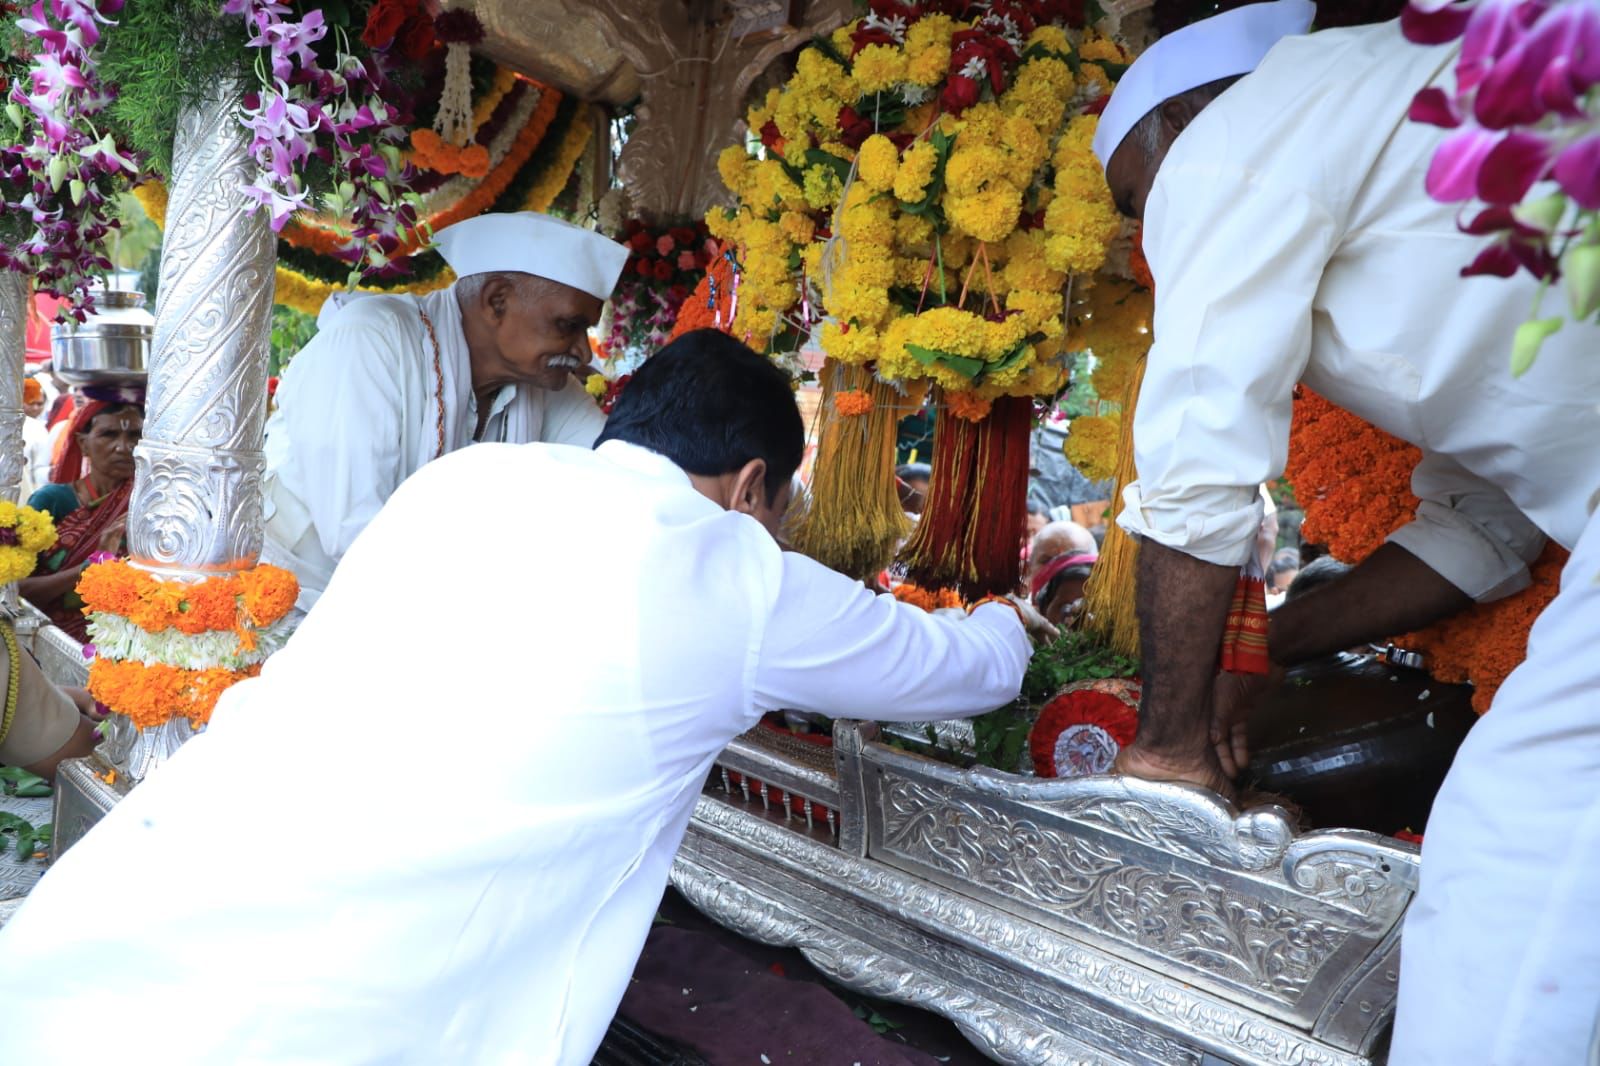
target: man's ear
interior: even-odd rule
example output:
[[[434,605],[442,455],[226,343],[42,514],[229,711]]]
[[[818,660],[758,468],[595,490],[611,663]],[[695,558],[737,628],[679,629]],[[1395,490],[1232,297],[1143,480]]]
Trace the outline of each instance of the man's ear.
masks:
[[[1187,94],[1181,94],[1164,101],[1160,106],[1160,121],[1169,145],[1194,119],[1202,108]]]
[[[509,279],[498,275],[490,278],[483,286],[480,293],[480,303],[488,313],[491,320],[497,323],[504,319],[512,296],[513,282]]]
[[[766,503],[765,481],[767,469],[765,459],[757,458],[749,461],[736,472],[733,481],[733,488],[730,509],[746,514],[753,514]]]

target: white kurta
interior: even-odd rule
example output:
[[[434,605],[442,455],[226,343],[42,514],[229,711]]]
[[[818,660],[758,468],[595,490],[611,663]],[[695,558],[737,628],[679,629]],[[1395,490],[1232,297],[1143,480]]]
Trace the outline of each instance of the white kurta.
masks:
[[[442,353],[445,453],[474,444],[478,415],[458,303],[453,286],[428,295],[363,296],[322,317],[318,335],[296,356],[282,379],[266,438],[267,561],[293,569],[302,584],[301,608],[315,604],[342,555],[399,484],[439,453],[439,391],[433,348],[418,309],[431,319]],[[509,443],[545,442],[591,446],[604,424],[604,417],[581,387],[570,381],[558,392],[507,386],[496,395],[482,440]],[[463,496],[458,506],[474,504]]]
[[[321,601],[263,675],[228,692],[209,726],[63,857],[0,936],[0,1004],[28,1025],[0,1025],[0,1063],[82,1063],[104,1050],[106,1033],[143,1033],[166,1010],[157,1040],[163,1062],[494,1063],[587,1065],[620,999],[664,888],[671,861],[716,753],[767,710],[785,708],[856,717],[929,721],[1001,706],[1017,693],[1031,647],[1012,609],[990,604],[966,619],[927,615],[778,547],[753,519],[715,507],[664,457],[614,441],[593,452],[568,447],[480,445],[430,464],[403,485],[348,553]],[[469,536],[482,564],[464,568],[460,551]]]
[[[1136,416],[1138,481],[1126,491],[1123,527],[1212,563],[1237,566],[1249,553],[1261,514],[1256,485],[1283,472],[1296,380],[1424,451],[1411,488],[1422,501],[1416,520],[1390,537],[1480,601],[1524,588],[1544,535],[1577,549],[1558,597],[1534,629],[1529,654],[1460,751],[1427,826],[1421,889],[1406,924],[1393,1066],[1582,1063],[1596,1025],[1600,986],[1600,665],[1593,653],[1600,624],[1600,521],[1593,517],[1600,481],[1600,329],[1572,322],[1546,343],[1533,369],[1517,380],[1508,373],[1510,337],[1534,304],[1530,279],[1459,278],[1483,241],[1457,232],[1454,208],[1428,199],[1422,179],[1442,132],[1404,121],[1412,95],[1428,83],[1449,84],[1455,49],[1411,46],[1391,24],[1284,40],[1252,74],[1210,105],[1170,149],[1148,201],[1144,239],[1158,293],[1152,350]]]

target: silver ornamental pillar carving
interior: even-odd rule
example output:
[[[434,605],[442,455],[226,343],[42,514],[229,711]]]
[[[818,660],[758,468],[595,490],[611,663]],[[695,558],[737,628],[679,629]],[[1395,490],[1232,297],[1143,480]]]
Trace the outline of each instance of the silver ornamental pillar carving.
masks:
[[[28,303],[27,282],[23,275],[4,269],[0,274],[0,498],[14,502],[19,501],[25,463],[22,397],[25,368],[25,337]],[[0,591],[0,610],[15,617],[18,606],[16,586],[12,584]]]
[[[268,349],[276,249],[265,211],[252,212],[241,190],[256,174],[238,109],[241,94],[236,84],[224,84],[180,115],[175,142],[142,441],[135,453],[136,471],[127,530],[133,563],[168,579],[198,580],[248,567],[258,558],[263,539],[262,479]],[[141,732],[117,715],[105,749],[115,767],[136,783],[194,733],[186,719]]]

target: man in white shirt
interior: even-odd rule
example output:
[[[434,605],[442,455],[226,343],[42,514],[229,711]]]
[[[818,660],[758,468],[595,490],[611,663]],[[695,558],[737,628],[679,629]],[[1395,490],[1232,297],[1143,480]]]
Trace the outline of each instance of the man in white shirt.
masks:
[[[23,383],[23,425],[24,457],[23,478],[20,499],[27,500],[35,490],[49,482],[50,452],[49,432],[42,419],[47,402],[43,386],[37,377],[27,376]]]
[[[1451,86],[1456,48],[1409,45],[1395,23],[1304,36],[1315,9],[1307,0],[1284,0],[1232,10],[1160,40],[1129,69],[1104,112],[1095,143],[1119,207],[1142,220],[1157,296],[1153,346],[1134,421],[1138,480],[1126,491],[1120,524],[1141,538],[1138,597],[1145,667],[1140,736],[1118,765],[1125,772],[1223,787],[1243,753],[1230,700],[1213,707],[1213,677],[1230,596],[1262,518],[1258,486],[1284,470],[1293,388],[1298,381],[1424,451],[1411,487],[1422,502],[1415,519],[1348,576],[1272,613],[1268,653],[1282,666],[1425,625],[1471,605],[1521,590],[1547,536],[1574,551],[1560,594],[1533,629],[1527,662],[1510,677],[1460,752],[1427,826],[1421,888],[1407,921],[1392,1064],[1582,1062],[1600,1003],[1600,659],[1593,654],[1600,623],[1600,525],[1592,516],[1600,491],[1600,330],[1569,323],[1521,379],[1508,373],[1511,336],[1534,302],[1531,278],[1460,278],[1480,241],[1457,230],[1455,208],[1429,200],[1422,181],[1439,132],[1406,121],[1410,100],[1425,85]]]
[[[266,561],[293,569],[302,584],[301,609],[313,606],[345,551],[400,483],[427,462],[475,442],[592,444],[605,419],[572,375],[590,363],[587,330],[595,324],[628,256],[625,247],[593,232],[541,214],[482,215],[439,231],[438,248],[460,281],[428,295],[360,295],[324,312],[317,336],[295,358],[282,379],[266,432]],[[457,504],[470,509],[478,501],[461,499]]]
[[[926,615],[774,543],[803,449],[803,426],[786,375],[730,338],[709,329],[680,337],[636,372],[597,447],[482,445],[428,465],[399,488],[346,556],[322,599],[262,675],[227,692],[209,727],[141,785],[56,864],[0,937],[0,1004],[25,1024],[0,1025],[0,1063],[85,1063],[112,1033],[147,1029],[152,1004],[182,1004],[181,1020],[159,1034],[163,1063],[497,1063],[587,1065],[619,1002],[656,909],[675,852],[717,752],[767,711],[790,709],[857,718],[924,721],[974,714],[1004,704],[1017,693],[1032,647],[1010,601],[981,604],[967,616]]]

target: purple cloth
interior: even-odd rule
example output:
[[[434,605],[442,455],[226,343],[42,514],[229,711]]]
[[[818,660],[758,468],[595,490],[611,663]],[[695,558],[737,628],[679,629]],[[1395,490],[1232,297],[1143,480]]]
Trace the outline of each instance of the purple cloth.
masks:
[[[939,1059],[878,1034],[823,985],[778,975],[725,946],[711,933],[662,925],[652,929],[619,1012],[629,1020],[662,1037],[694,1049],[713,1066],[753,1066],[766,1060],[773,1064],[859,1064],[863,1066],[944,1066]]]

